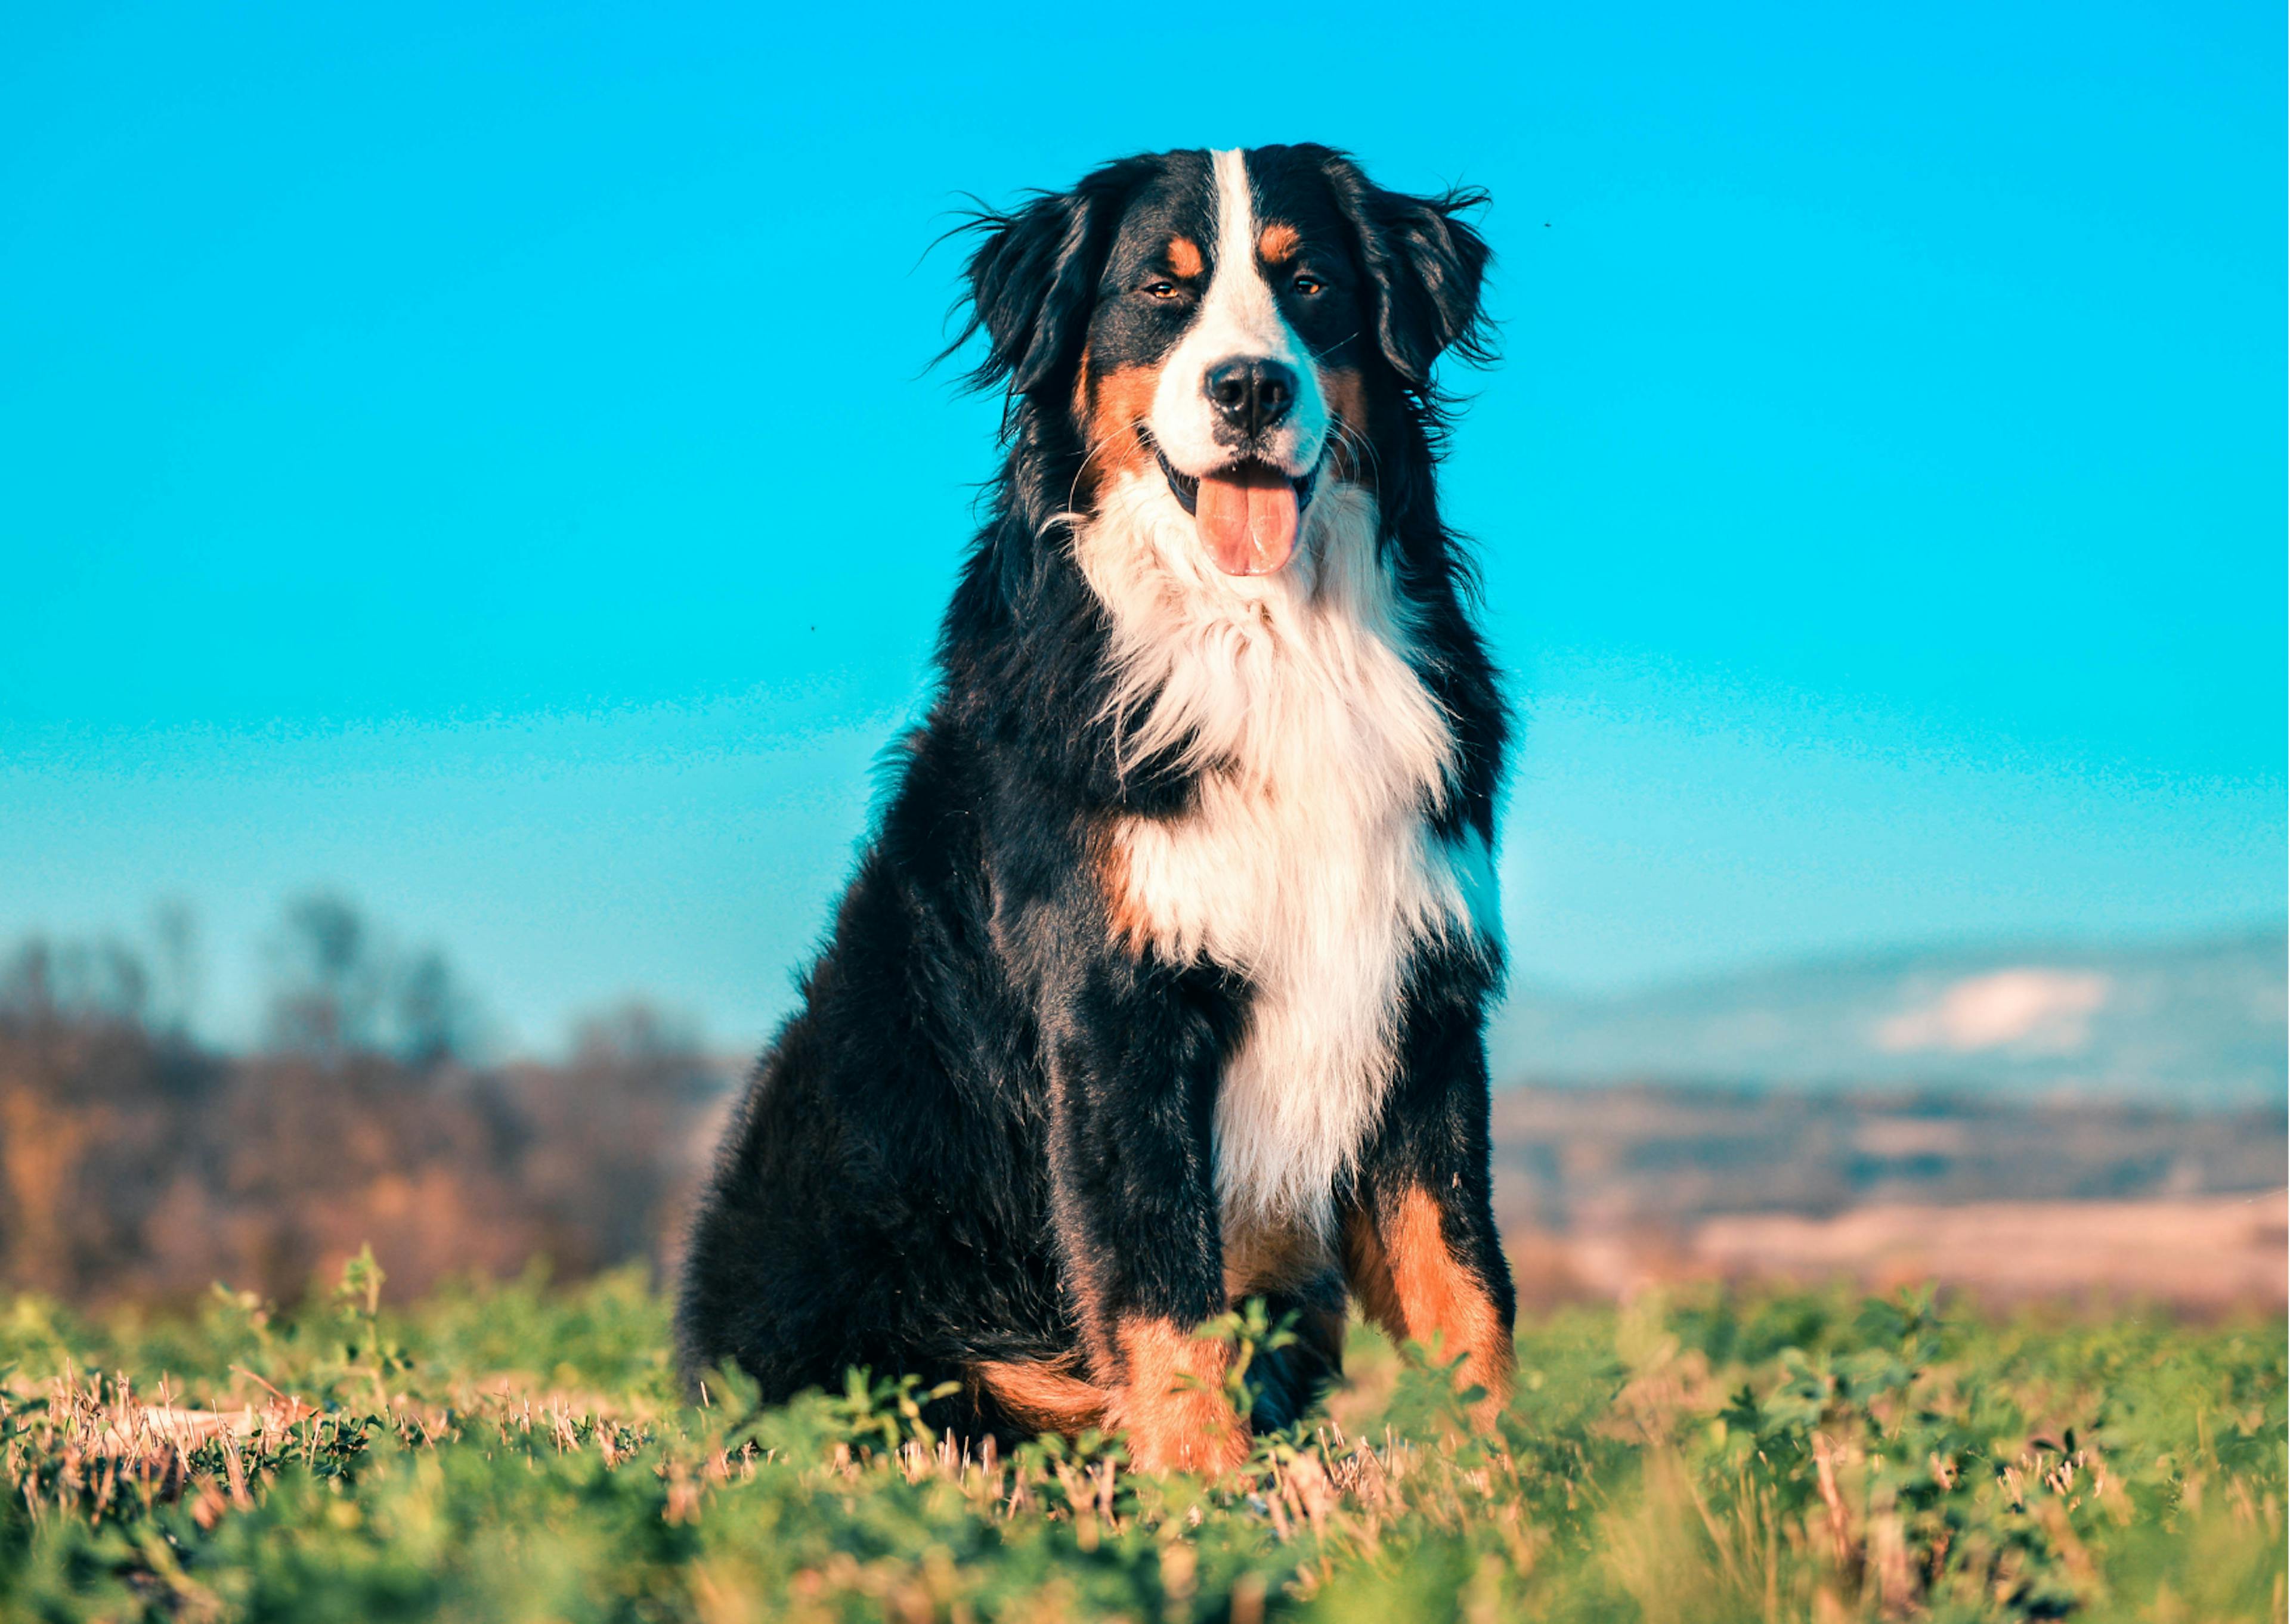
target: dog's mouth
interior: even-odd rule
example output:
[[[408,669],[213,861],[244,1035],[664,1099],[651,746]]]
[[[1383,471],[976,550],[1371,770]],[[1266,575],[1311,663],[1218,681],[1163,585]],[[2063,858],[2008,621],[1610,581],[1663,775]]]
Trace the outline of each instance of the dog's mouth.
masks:
[[[1154,452],[1171,492],[1194,520],[1202,540],[1220,569],[1235,576],[1268,575],[1284,567],[1294,551],[1303,508],[1311,500],[1317,468],[1296,478],[1260,461],[1244,460],[1204,476],[1187,476],[1173,467],[1157,445]]]

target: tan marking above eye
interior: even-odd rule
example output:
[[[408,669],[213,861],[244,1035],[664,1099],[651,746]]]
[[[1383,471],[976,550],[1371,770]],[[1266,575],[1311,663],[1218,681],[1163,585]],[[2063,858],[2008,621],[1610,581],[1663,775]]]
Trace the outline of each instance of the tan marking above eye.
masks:
[[[1260,258],[1268,264],[1278,264],[1296,252],[1301,244],[1300,235],[1294,227],[1284,222],[1274,222],[1261,228],[1257,241],[1257,248]]]
[[[1176,235],[1168,244],[1166,259],[1170,268],[1179,277],[1190,278],[1200,276],[1205,265],[1201,248],[1191,238]]]

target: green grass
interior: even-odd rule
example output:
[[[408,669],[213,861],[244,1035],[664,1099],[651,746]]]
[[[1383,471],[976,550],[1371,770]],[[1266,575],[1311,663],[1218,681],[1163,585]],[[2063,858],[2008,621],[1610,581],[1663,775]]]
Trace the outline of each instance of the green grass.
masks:
[[[1112,1444],[1036,1444],[991,1465],[953,1460],[917,1428],[909,1396],[863,1388],[760,1412],[732,1384],[686,1407],[665,1364],[666,1310],[633,1276],[553,1291],[536,1278],[377,1309],[378,1280],[355,1264],[344,1291],[292,1316],[219,1291],[196,1316],[83,1322],[37,1299],[0,1300],[0,1618],[51,1620],[1125,1619],[1548,1620],[2281,1619],[2285,1604],[2285,1346],[2280,1323],[2187,1328],[2157,1317],[1982,1319],[1835,1295],[1695,1296],[1558,1313],[1521,1326],[1519,1388],[1497,1437],[1471,1438],[1442,1382],[1363,1329],[1352,1345],[1353,1385],[1309,1434],[1261,1440],[1247,1474],[1223,1485],[1131,1476]],[[251,1412],[236,1434],[186,1438],[142,1405]]]

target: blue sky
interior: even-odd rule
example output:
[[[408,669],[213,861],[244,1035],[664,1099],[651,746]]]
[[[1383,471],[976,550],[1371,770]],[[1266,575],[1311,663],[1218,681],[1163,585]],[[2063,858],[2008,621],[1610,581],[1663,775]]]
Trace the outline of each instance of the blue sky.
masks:
[[[206,921],[210,1030],[251,1030],[262,938],[288,892],[328,884],[457,957],[511,1045],[553,1043],[568,1012],[644,988],[744,1044],[775,1018],[862,828],[872,756],[919,702],[928,643],[989,456],[994,411],[931,372],[955,260],[926,250],[965,192],[1001,200],[1135,148],[1313,138],[1352,148],[1387,184],[1488,186],[1505,348],[1457,438],[1448,506],[1483,548],[1489,624],[1526,724],[1506,832],[1507,913],[1520,976],[1585,988],[1936,935],[2171,932],[2280,916],[2285,889],[2282,17],[2259,5],[1187,12],[863,10],[792,20],[763,9],[64,7],[12,18],[0,76],[0,933],[134,932],[160,897],[188,899]]]

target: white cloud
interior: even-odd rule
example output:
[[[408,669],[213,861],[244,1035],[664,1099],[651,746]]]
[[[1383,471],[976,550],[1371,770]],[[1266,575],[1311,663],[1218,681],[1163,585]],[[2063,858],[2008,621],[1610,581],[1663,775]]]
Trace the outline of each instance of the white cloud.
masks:
[[[2111,986],[2106,975],[2035,967],[2017,967],[1954,982],[1934,1001],[1884,1020],[1877,1029],[1878,1044],[1892,1053],[1938,1048],[1961,1053],[2010,1045],[2044,1054],[2073,1052],[2087,1044],[2089,1017],[2106,1003]]]

